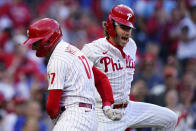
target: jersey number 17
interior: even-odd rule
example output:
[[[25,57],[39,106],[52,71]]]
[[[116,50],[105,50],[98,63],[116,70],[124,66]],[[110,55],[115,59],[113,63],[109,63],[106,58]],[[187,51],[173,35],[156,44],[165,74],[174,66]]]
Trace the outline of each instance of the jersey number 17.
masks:
[[[84,57],[86,56],[78,56],[78,57],[82,62],[85,69],[85,71],[89,80],[90,79],[92,78],[91,73],[90,67],[86,58]]]

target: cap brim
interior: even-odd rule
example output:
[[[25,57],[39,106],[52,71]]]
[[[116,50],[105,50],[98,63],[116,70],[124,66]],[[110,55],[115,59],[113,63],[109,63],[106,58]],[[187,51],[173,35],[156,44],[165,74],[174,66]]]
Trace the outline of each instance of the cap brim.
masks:
[[[132,29],[136,29],[132,23],[129,23],[129,27],[134,28]]]
[[[31,48],[33,43],[34,43],[42,39],[43,38],[30,38],[26,40],[23,44]]]
[[[134,25],[130,22],[125,21],[123,22],[119,22],[119,23],[132,28],[135,29]]]
[[[115,17],[113,17],[114,21],[116,21],[118,23],[132,28],[135,29],[134,25],[129,21],[123,20],[124,19],[119,19]]]

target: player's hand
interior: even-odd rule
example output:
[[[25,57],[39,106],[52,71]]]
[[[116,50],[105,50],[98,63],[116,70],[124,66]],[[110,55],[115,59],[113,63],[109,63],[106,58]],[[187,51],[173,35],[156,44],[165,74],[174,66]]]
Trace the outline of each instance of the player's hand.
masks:
[[[121,110],[113,109],[112,110],[111,106],[104,106],[103,109],[104,114],[110,119],[114,121],[120,120],[123,116],[125,114],[120,111]]]

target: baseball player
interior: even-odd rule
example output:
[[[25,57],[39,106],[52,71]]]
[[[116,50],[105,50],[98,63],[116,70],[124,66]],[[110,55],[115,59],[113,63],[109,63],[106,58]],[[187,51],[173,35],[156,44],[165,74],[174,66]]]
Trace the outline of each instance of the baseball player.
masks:
[[[61,29],[58,22],[52,19],[48,18],[44,18],[35,22],[29,27],[28,32],[28,38],[24,44],[30,46],[34,50],[36,50],[36,57],[49,57],[49,61],[47,65],[47,73],[49,85],[48,90],[49,90],[49,94],[46,106],[47,112],[55,124],[53,131],[97,131],[97,124],[95,108],[95,102],[94,93],[95,85],[103,100],[103,107],[110,106],[113,102],[112,88],[106,75],[93,66],[92,62],[89,61],[80,50],[61,39],[62,35]],[[119,118],[121,114],[114,111],[109,107],[106,114]],[[95,82],[94,79],[94,74],[95,76]]]
[[[103,24],[105,31],[106,37],[96,40],[89,44],[85,44],[82,50],[86,55],[94,64],[95,66],[106,74],[109,79],[113,91],[114,99],[113,109],[119,110],[123,114],[121,119],[117,121],[114,121],[110,119],[104,114],[103,110],[107,109],[106,105],[102,111],[102,106],[101,99],[97,93],[96,101],[97,99],[96,111],[99,123],[98,128],[99,131],[122,131],[129,127],[130,128],[154,127],[160,130],[165,131],[173,131],[177,121],[177,115],[169,109],[155,105],[147,103],[130,101],[129,98],[131,83],[132,82],[135,69],[136,51],[137,47],[134,41],[131,37],[131,31],[134,27],[133,22],[134,24],[135,15],[131,8],[127,6],[123,5],[118,5],[113,7],[108,16],[107,21]]]

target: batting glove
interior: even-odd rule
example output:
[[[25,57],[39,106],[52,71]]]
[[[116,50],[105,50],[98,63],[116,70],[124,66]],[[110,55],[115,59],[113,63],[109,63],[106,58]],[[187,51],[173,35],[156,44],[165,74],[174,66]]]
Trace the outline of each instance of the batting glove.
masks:
[[[121,110],[113,109],[112,110],[111,106],[104,106],[103,109],[104,114],[110,119],[114,121],[120,120],[123,116],[125,114],[120,111]]]

